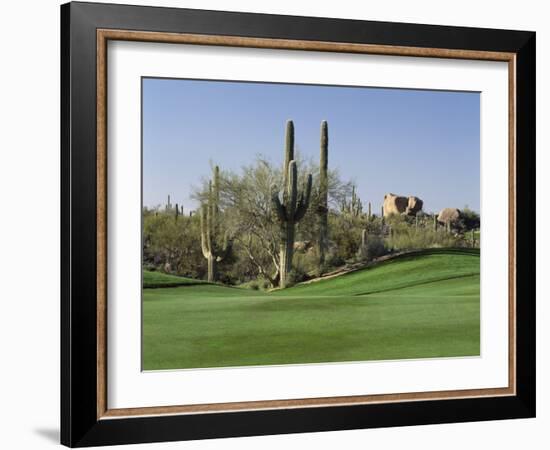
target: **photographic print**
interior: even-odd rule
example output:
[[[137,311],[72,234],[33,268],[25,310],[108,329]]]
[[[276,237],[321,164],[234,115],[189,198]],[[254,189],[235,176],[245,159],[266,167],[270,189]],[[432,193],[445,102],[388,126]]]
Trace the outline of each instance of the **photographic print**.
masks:
[[[480,356],[480,92],[446,91],[143,77],[142,86],[142,370],[157,370],[465,357]]]
[[[534,417],[536,413],[535,301],[535,179],[535,32],[521,31],[122,5],[76,3],[61,6],[61,443],[70,446],[111,445]]]

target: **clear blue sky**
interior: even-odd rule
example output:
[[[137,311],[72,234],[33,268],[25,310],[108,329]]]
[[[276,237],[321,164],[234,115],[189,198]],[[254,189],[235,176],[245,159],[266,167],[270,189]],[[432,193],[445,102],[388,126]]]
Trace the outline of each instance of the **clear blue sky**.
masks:
[[[379,212],[385,193],[390,192],[406,196],[415,195],[424,200],[424,211],[437,211],[445,207],[469,207],[479,212],[480,194],[480,98],[478,93],[260,83],[180,80],[143,78],[143,201],[145,206],[165,205],[168,193],[174,203],[183,204],[186,211],[197,206],[190,197],[193,186],[198,186],[202,177],[210,175],[210,160],[226,169],[238,170],[261,153],[274,162],[282,164],[286,120],[293,119],[295,126],[295,141],[297,149],[305,158],[319,158],[320,121],[327,120],[329,125],[329,167],[338,169],[342,179],[354,181],[364,205],[372,201],[373,212]]]

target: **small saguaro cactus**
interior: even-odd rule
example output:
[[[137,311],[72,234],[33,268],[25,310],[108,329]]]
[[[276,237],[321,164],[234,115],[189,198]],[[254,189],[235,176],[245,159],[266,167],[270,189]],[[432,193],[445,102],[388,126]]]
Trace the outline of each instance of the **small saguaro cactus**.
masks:
[[[318,245],[319,255],[319,265],[322,266],[325,261],[325,255],[328,245],[328,125],[326,121],[322,121],[321,126],[320,151],[319,185],[319,203],[318,207],[319,239]]]
[[[370,220],[372,216],[371,209],[371,202],[368,202],[368,219]]]
[[[351,199],[349,203],[344,199],[341,204],[341,212],[348,215],[353,217],[357,217],[361,216],[363,208],[361,200],[356,193],[356,187],[352,185]]]
[[[437,215],[435,213],[433,216],[433,230],[436,231],[437,231],[438,227]]]
[[[177,223],[178,219],[179,213],[179,208],[177,202],[175,205],[175,220]]]
[[[279,286],[284,289],[289,281],[288,276],[291,269],[293,256],[295,235],[295,225],[303,218],[307,211],[309,206],[312,183],[312,174],[307,175],[307,181],[300,194],[298,194],[298,180],[297,165],[294,159],[294,127],[292,121],[288,121],[286,131],[285,158],[283,168],[282,200],[279,191],[275,185],[273,188],[272,201],[280,226],[280,237]]]
[[[359,217],[362,213],[362,207],[363,209],[362,203],[359,197],[356,193],[356,189],[354,185],[352,189],[352,194],[350,208],[350,213],[351,213],[353,217]]]
[[[220,197],[219,188],[219,167],[215,165],[214,172],[214,180],[209,180],[208,197],[206,202],[202,204],[200,220],[201,224],[201,245],[203,256],[207,259],[208,265],[208,282],[216,281],[217,275],[217,263],[222,261],[227,255],[230,249],[230,242],[228,238],[228,234],[222,232],[219,220],[219,201]]]
[[[361,242],[359,250],[358,255],[361,259],[367,259],[368,257],[368,233],[367,229],[363,229],[361,233]]]

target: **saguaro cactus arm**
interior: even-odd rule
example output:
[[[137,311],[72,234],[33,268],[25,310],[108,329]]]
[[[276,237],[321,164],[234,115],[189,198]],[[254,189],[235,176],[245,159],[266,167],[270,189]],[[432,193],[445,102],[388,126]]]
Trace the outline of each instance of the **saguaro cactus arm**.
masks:
[[[286,204],[288,213],[289,213],[289,218],[293,218],[296,208],[298,198],[297,187],[297,168],[296,161],[292,160],[289,164],[288,169],[288,179],[287,192],[288,200]]]
[[[232,245],[232,242],[229,236],[229,232],[227,230],[224,234],[224,236],[223,241],[221,247],[217,249],[216,253],[215,258],[217,262],[221,262],[228,254],[231,249]]]
[[[295,214],[293,219],[297,222],[301,220],[305,215],[308,209],[310,202],[311,193],[312,185],[312,175],[308,174],[307,180],[297,205]]]
[[[209,237],[207,231],[207,206],[203,205],[201,208],[200,222],[201,224],[201,249],[204,257],[207,258],[211,255],[210,250],[211,246],[209,241]]]
[[[276,186],[273,186],[272,202],[274,206],[274,209],[276,213],[277,217],[280,222],[285,222],[287,219],[286,211],[285,206],[281,203],[279,193]]]
[[[286,203],[286,199],[287,193],[286,188],[288,184],[289,168],[290,162],[294,160],[294,127],[293,123],[290,119],[286,125],[285,148],[285,155],[283,169],[283,203],[287,204]]]

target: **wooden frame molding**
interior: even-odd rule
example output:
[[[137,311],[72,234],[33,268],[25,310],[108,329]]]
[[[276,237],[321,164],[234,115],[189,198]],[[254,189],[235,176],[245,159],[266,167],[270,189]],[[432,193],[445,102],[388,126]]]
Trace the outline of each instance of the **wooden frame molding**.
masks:
[[[97,419],[113,419],[131,416],[143,416],[227,412],[366,404],[489,397],[512,396],[516,394],[516,175],[516,53],[504,52],[397,46],[277,39],[252,38],[231,36],[151,32],[107,29],[97,29],[97,36],[97,340]],[[107,402],[107,266],[107,51],[107,44],[109,40],[245,47],[273,49],[374,54],[402,56],[500,61],[508,62],[509,83],[509,238],[509,386],[504,388],[401,393],[392,394],[241,402],[118,409],[109,409]]]

